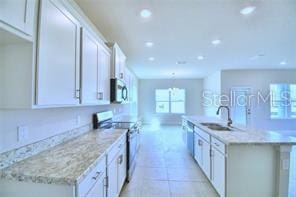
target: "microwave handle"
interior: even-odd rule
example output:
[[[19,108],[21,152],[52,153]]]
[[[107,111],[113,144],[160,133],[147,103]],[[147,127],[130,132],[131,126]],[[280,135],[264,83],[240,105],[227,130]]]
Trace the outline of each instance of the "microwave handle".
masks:
[[[127,88],[125,85],[122,89],[122,98],[123,100],[127,100],[128,92]]]

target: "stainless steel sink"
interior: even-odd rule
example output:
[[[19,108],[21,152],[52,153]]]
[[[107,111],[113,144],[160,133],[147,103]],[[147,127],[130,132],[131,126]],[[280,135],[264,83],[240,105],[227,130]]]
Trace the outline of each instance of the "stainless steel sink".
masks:
[[[232,131],[232,129],[228,127],[223,126],[217,123],[201,123],[201,125],[205,126],[212,130],[219,131]]]

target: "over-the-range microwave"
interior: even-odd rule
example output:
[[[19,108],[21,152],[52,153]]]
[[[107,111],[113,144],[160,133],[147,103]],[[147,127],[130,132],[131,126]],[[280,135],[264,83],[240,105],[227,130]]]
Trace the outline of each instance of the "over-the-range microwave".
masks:
[[[122,80],[116,78],[112,78],[111,81],[111,102],[116,103],[121,103],[127,100],[128,96],[128,90],[125,84]]]

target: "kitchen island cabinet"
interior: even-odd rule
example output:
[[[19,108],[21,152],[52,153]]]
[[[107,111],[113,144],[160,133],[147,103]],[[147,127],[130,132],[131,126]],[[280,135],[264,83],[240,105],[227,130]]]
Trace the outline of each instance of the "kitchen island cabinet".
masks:
[[[211,129],[201,123],[213,123],[222,125],[226,125],[221,119],[195,116],[183,116],[183,121],[189,121],[195,125],[195,153],[194,157],[202,170],[218,193],[222,197],[250,197],[248,196],[257,197],[267,196],[270,197],[288,197],[289,175],[290,153],[292,145],[296,145],[296,139],[292,137],[286,136],[269,131],[261,131],[237,127],[229,127],[230,131],[220,131]]]

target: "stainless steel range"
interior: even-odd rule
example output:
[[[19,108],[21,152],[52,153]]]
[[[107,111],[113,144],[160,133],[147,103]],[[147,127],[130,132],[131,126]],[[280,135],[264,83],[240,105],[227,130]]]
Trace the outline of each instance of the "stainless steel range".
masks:
[[[108,129],[112,128],[117,129],[128,129],[127,140],[127,180],[128,182],[131,178],[133,173],[136,166],[136,158],[137,154],[140,144],[140,128],[141,122],[136,118],[135,117],[131,118],[114,118],[113,115],[112,111],[106,111],[104,112],[100,112],[93,115],[93,121],[94,129]]]

